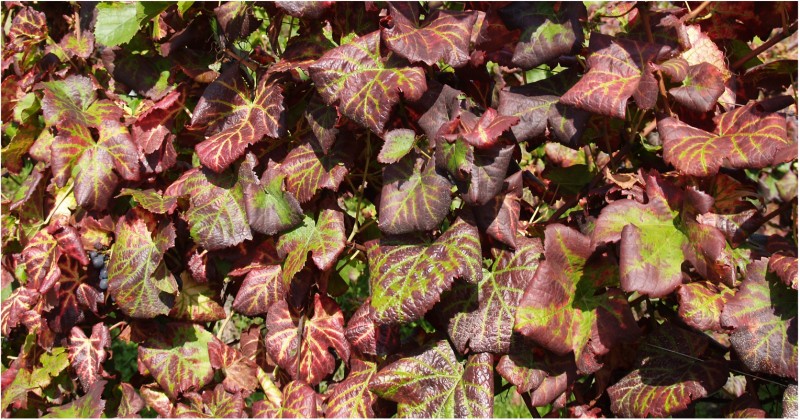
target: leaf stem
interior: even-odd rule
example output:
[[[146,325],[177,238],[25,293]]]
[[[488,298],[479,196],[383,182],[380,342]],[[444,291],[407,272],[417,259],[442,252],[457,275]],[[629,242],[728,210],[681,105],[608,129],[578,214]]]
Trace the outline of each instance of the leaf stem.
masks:
[[[358,198],[353,228],[347,240],[348,242],[352,241],[356,234],[360,232],[359,228],[359,214],[360,214],[363,197],[363,193],[366,187],[367,171],[368,173],[371,154],[371,133],[367,132],[367,141],[365,153],[365,166],[362,175],[362,181],[357,191]]]
[[[796,21],[787,28],[782,29],[780,32],[760,46],[750,52],[735,62],[731,67],[732,70],[737,70],[741,67],[748,61],[770,48],[776,44],[792,35],[798,28],[798,21]]]
[[[669,105],[669,100],[665,86],[663,74],[662,74],[661,70],[655,70],[658,77],[659,91],[663,109],[670,115],[673,115]],[[642,24],[644,25],[645,30],[647,37],[649,43],[653,44],[655,43],[650,24],[649,3],[645,3],[639,10],[643,20]],[[646,66],[646,63],[642,64]]]

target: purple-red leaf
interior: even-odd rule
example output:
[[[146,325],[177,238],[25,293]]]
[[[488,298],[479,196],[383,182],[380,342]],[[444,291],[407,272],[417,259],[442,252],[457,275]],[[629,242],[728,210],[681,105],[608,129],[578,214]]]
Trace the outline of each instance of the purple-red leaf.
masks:
[[[374,310],[371,305],[371,298],[368,298],[356,311],[350,318],[347,324],[345,332],[345,336],[355,351],[361,354],[375,356],[385,355],[392,352],[399,344],[399,325],[377,324],[374,321]]]
[[[344,150],[342,142],[334,144],[326,153],[317,140],[310,136],[305,136],[301,143],[290,150],[279,169],[286,175],[286,189],[302,203],[308,202],[319,189],[323,188],[336,191],[348,172],[348,165],[352,158],[351,154]]]
[[[70,334],[69,341],[69,357],[73,367],[77,373],[84,390],[88,391],[95,382],[99,380],[103,371],[102,364],[105,360],[107,355],[105,348],[110,347],[111,338],[108,328],[102,323],[98,323],[93,326],[91,336],[87,337],[83,331],[77,327],[73,327]]]
[[[576,2],[561,3],[545,2],[521,2],[515,3],[500,10],[501,15],[509,28],[522,30],[520,40],[517,44],[512,61],[515,65],[525,69],[529,69],[551,61],[565,55],[575,52],[582,44],[584,39],[582,25],[579,19],[585,19],[587,13],[586,8],[582,3]]]
[[[236,296],[232,305],[233,309],[240,313],[249,316],[254,316],[266,314],[271,306],[284,298],[284,285],[281,268],[277,265],[273,265],[262,268],[257,268],[249,272],[246,276]]]
[[[316,220],[309,214],[304,215],[302,224],[282,234],[277,244],[278,249],[281,257],[285,257],[283,268],[283,279],[284,287],[288,289],[291,279],[305,267],[309,252],[315,265],[321,270],[326,271],[332,267],[345,247],[345,237],[344,216],[342,212],[329,205],[320,210]]]
[[[363,361],[357,358],[352,358],[349,375],[343,380],[335,385],[326,400],[325,417],[330,418],[374,418],[375,414],[372,406],[377,400],[377,396],[369,390],[370,382],[377,372],[376,363],[369,361]]]
[[[320,417],[320,412],[318,408],[319,396],[310,386],[303,382],[295,380],[288,383],[284,386],[282,394],[282,402],[279,404],[267,399],[255,402],[252,409],[254,418],[315,418]]]
[[[704,62],[690,67],[684,79],[674,80],[683,84],[681,86],[670,89],[669,92],[675,99],[679,103],[694,111],[703,112],[711,111],[725,90],[724,80],[722,74],[716,67],[708,63]]]
[[[222,369],[225,375],[222,385],[224,386],[225,390],[232,393],[241,392],[251,392],[259,385],[258,378],[258,367],[253,360],[245,356],[239,351],[225,344],[218,339],[214,338],[208,345],[209,358],[211,365],[214,369]]]

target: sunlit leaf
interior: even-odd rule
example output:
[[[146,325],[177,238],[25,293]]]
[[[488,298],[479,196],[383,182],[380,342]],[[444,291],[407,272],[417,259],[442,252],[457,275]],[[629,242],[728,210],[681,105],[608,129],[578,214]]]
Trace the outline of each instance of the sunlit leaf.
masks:
[[[302,224],[282,234],[277,244],[280,255],[286,257],[283,267],[283,275],[284,287],[288,287],[293,277],[305,267],[309,252],[313,262],[319,269],[324,271],[331,268],[345,247],[345,239],[344,216],[340,211],[329,206],[320,210],[316,220],[309,214],[304,215]]]
[[[163,390],[173,399],[187,391],[200,389],[211,381],[213,377],[213,372],[209,357],[209,345],[214,339],[213,335],[198,325],[173,323],[165,326],[163,331],[156,332],[138,348],[139,361],[155,379]]]
[[[256,401],[253,405],[252,409],[254,418],[315,418],[320,417],[320,413],[318,409],[318,394],[309,386],[301,381],[294,380],[288,383],[284,386],[282,394],[282,403],[278,405],[267,399]]]
[[[348,172],[347,164],[351,161],[351,154],[344,150],[341,143],[335,144],[326,153],[314,138],[308,136],[288,153],[281,166],[281,170],[285,177],[287,191],[293,195],[302,203],[309,201],[317,191],[323,188],[336,191]]]
[[[101,372],[103,372],[102,364],[105,360],[107,356],[106,348],[110,347],[111,336],[108,329],[103,323],[98,323],[93,326],[91,336],[87,337],[83,331],[78,327],[74,327],[70,332],[69,345],[69,354],[72,366],[77,373],[84,390],[90,390],[92,385],[100,379]]]
[[[377,372],[376,363],[355,358],[351,360],[350,372],[346,378],[334,386],[326,401],[325,416],[329,418],[374,418],[375,414],[372,406],[378,398],[369,389],[370,382]]]

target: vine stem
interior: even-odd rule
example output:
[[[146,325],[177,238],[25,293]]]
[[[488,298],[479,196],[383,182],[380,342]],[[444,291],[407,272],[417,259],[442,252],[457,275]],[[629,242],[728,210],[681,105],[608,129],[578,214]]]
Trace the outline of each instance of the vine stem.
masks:
[[[646,32],[647,38],[649,43],[653,44],[655,43],[650,24],[649,4],[645,3],[639,10],[643,20],[643,24]],[[663,74],[662,74],[661,70],[655,70],[658,77],[659,91],[663,107],[669,115],[673,115],[669,105]]]
[[[705,1],[696,8],[686,17],[686,21],[689,21],[694,19],[697,18],[704,9],[711,4],[711,1]]]
[[[779,33],[746,55],[735,62],[731,67],[732,70],[737,70],[746,63],[746,62],[767,50],[776,44],[792,35],[798,28],[798,21],[796,21],[787,28],[783,28]]]
[[[352,241],[356,234],[360,232],[359,225],[359,215],[361,208],[363,197],[363,193],[366,187],[367,171],[368,173],[371,154],[371,133],[367,132],[367,140],[364,171],[363,171],[361,184],[357,190],[358,198],[353,228],[347,239],[348,242]]]

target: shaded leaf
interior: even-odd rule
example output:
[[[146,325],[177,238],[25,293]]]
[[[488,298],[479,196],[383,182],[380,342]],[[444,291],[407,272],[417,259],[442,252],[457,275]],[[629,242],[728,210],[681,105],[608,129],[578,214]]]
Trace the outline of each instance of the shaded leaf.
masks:
[[[345,332],[345,336],[355,351],[364,355],[385,355],[391,353],[399,344],[399,325],[377,324],[373,321],[374,317],[374,310],[371,305],[371,299],[369,296],[367,299],[348,320]]]
[[[413,101],[419,98],[427,88],[423,69],[416,67],[395,67],[382,58],[380,52],[380,31],[375,31],[329,51],[315,63],[309,67],[310,74],[322,98],[330,105],[336,104],[341,113],[377,134],[381,134],[394,106],[399,100],[401,92],[407,100]]]
[[[367,243],[367,254],[371,271],[370,282],[372,294],[371,304],[375,312],[375,321],[381,324],[409,322],[420,318],[439,301],[441,293],[449,288],[455,278],[460,277],[472,283],[480,281],[482,277],[481,266],[481,252],[477,229],[466,220],[459,218],[437,240],[430,244],[403,244],[386,240],[374,240]]]
[[[389,3],[389,16],[381,20],[381,35],[388,48],[413,63],[421,61],[430,66],[442,61],[454,68],[463,67],[468,61],[470,56],[469,52],[470,36],[477,17],[476,12],[459,12],[438,8],[425,18],[424,22],[420,23],[420,12],[418,4],[411,2]]]
[[[245,208],[251,228],[261,233],[272,235],[296,225],[302,220],[302,209],[299,203],[291,193],[284,191],[283,185],[285,176],[276,169],[270,168],[263,175],[263,182],[256,178],[253,169],[256,163],[254,157],[249,156],[239,168],[239,178],[243,185]]]
[[[491,355],[487,353],[477,354],[469,356],[465,365],[458,360],[447,341],[443,340],[429,344],[421,349],[383,367],[370,382],[370,389],[380,397],[398,402],[398,417],[491,417],[493,412],[493,388]]]
[[[783,398],[783,402],[782,406],[783,410],[782,416],[785,418],[793,418],[797,417],[797,385],[789,385],[784,392]]]
[[[266,320],[267,332],[266,342],[268,354],[276,361],[278,365],[294,378],[313,385],[317,384],[335,369],[335,359],[328,349],[333,348],[344,361],[349,359],[349,345],[344,335],[344,317],[337,304],[330,298],[316,294],[314,298],[314,309],[313,316],[303,322],[302,335],[298,335],[298,324],[302,321],[290,313],[288,305],[284,299],[270,307]]]
[[[783,282],[785,284],[793,289],[797,290],[798,284],[798,261],[796,257],[792,257],[781,253],[776,253],[771,256],[769,262],[769,270],[777,274]]]
[[[689,67],[686,77],[679,81],[683,84],[668,91],[675,99],[679,103],[694,111],[703,112],[711,111],[725,90],[724,80],[722,75],[716,67],[705,62]]]
[[[704,336],[666,324],[661,326],[647,337],[637,356],[636,368],[607,390],[614,414],[624,417],[664,417],[685,410],[691,402],[708,396],[723,386],[727,377],[727,369],[725,361],[710,350],[708,339]]]
[[[519,245],[515,252],[493,249],[495,259],[490,270],[484,272],[482,280],[476,285],[465,283],[457,283],[450,292],[444,293],[438,313],[447,321],[447,331],[458,352],[462,354],[488,352],[497,354],[508,353],[511,342],[511,337],[519,303],[528,284],[533,277],[544,249],[539,239],[518,237]]]
[[[729,299],[722,312],[721,322],[723,327],[733,330],[730,337],[732,347],[741,361],[752,371],[777,375],[797,379],[797,293],[788,288],[767,271],[768,260],[762,259],[750,263],[744,280],[733,298]]]
[[[76,399],[69,403],[60,406],[48,408],[48,414],[43,418],[99,418],[105,408],[106,401],[101,398],[107,381],[103,380],[97,380],[86,392],[86,394]]]
[[[498,140],[503,133],[519,122],[519,118],[511,116],[498,115],[497,111],[489,107],[476,121],[472,118],[459,119],[460,123],[459,127],[458,134],[446,134],[443,138],[453,141],[458,138],[462,139],[468,144],[476,148],[485,149],[498,145]]]
[[[239,351],[225,344],[218,339],[214,338],[208,345],[209,359],[211,366],[215,369],[222,369],[225,375],[225,378],[222,383],[225,390],[232,393],[241,392],[249,392],[255,390],[259,385],[257,376],[259,367],[256,365],[255,361],[245,356]]]
[[[227,392],[222,384],[218,384],[213,390],[206,390],[202,392],[202,396],[195,393],[189,394],[187,396],[191,402],[190,408],[180,402],[174,412],[175,417],[182,418],[242,418],[245,403],[241,392],[231,393]]]
[[[158,220],[144,210],[133,209],[117,225],[116,240],[111,249],[111,254],[108,265],[108,291],[124,314],[137,318],[152,318],[158,315],[168,314],[174,301],[173,295],[177,288],[176,281],[167,269],[163,259],[164,252],[175,244],[175,229],[169,220]]]
[[[656,62],[669,51],[669,47],[616,38],[597,33],[592,33],[589,45],[590,54],[587,59],[588,71],[581,80],[561,97],[561,103],[569,105],[594,113],[624,119],[628,98],[633,97],[640,108],[649,109],[655,105],[658,93],[658,85],[655,78],[650,71],[647,64]]]
[[[519,223],[520,205],[520,201],[522,197],[522,172],[518,172],[506,178],[505,182],[507,186],[504,192],[495,196],[492,200],[481,206],[472,208],[475,216],[478,227],[486,233],[489,237],[514,249],[516,248],[516,239]]]
[[[444,177],[436,173],[435,163],[425,159],[416,153],[411,153],[397,163],[389,165],[383,169],[384,184],[381,194],[379,214],[379,226],[382,231],[391,234],[399,234],[417,231],[424,231],[436,229],[450,210],[450,182]]]
[[[743,168],[762,168],[783,161],[789,157],[777,153],[797,142],[787,136],[785,118],[777,114],[763,111],[755,101],[733,111],[722,114],[715,118],[716,126],[715,132],[711,133],[691,126],[671,117],[661,119],[658,123],[658,130],[664,145],[664,160],[686,174],[697,176],[707,176],[716,174],[721,167],[738,169]]]
[[[122,396],[116,415],[116,417],[125,418],[139,418],[138,414],[145,406],[145,401],[129,383],[121,383],[120,385]]]
[[[209,383],[213,377],[213,372],[209,357],[209,344],[214,340],[214,336],[199,325],[173,323],[165,326],[163,330],[150,337],[138,349],[139,361],[155,379],[161,388],[173,400],[186,391],[197,390]]]
[[[183,320],[200,323],[221,320],[226,318],[226,313],[222,306],[218,301],[219,290],[215,290],[206,283],[195,281],[195,277],[185,272],[181,276],[182,284],[176,299],[174,305],[169,313],[170,317]]]
[[[534,345],[516,335],[512,340],[509,353],[502,356],[497,365],[496,370],[502,377],[518,388],[518,392],[529,392],[532,405],[537,406],[544,406],[548,404],[562,405],[557,401],[564,397],[569,388],[578,378],[574,358],[570,356],[556,356]]]
[[[287,289],[293,277],[305,267],[309,252],[315,265],[321,270],[326,271],[332,267],[345,247],[345,239],[344,217],[342,213],[331,206],[326,206],[320,210],[316,220],[309,214],[304,215],[302,224],[282,234],[278,240],[277,247],[281,257],[285,257],[283,268],[283,275],[284,287]]]
[[[585,6],[580,3],[565,3],[556,8],[553,2],[540,2],[538,3],[515,3],[500,10],[500,14],[510,29],[518,29],[522,31],[519,42],[516,46],[512,60],[513,64],[524,69],[529,69],[551,61],[563,55],[567,55],[578,49],[583,43],[583,28],[579,19],[585,19],[587,12]]]

